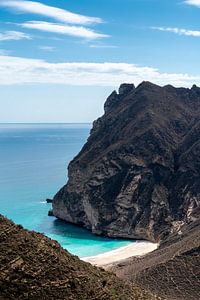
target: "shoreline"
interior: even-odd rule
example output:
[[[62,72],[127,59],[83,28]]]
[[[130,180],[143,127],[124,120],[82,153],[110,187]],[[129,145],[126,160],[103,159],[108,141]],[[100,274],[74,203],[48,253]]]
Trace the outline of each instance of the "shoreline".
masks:
[[[146,254],[155,250],[159,247],[157,243],[153,243],[146,241],[136,241],[126,246],[117,248],[117,249],[93,256],[81,258],[80,259],[93,265],[100,267],[106,266],[132,257],[145,255]]]

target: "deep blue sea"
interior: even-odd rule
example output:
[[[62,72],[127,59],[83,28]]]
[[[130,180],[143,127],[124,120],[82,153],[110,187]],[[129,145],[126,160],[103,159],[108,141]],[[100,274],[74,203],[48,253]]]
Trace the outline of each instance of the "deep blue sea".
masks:
[[[0,124],[0,212],[18,224],[22,224],[25,228],[41,232],[53,239],[57,240],[63,247],[79,257],[91,256],[118,248],[131,243],[128,241],[98,237],[83,229],[60,221],[53,217],[48,217],[47,214],[52,205],[45,202],[46,198],[52,198],[57,191],[64,185],[67,179],[67,166],[70,161],[80,150],[87,139],[90,129],[91,124]]]

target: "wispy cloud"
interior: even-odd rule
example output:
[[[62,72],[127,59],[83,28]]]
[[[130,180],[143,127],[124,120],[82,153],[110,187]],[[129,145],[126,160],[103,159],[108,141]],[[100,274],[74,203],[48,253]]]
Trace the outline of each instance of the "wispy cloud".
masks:
[[[0,56],[6,56],[10,54],[11,52],[11,51],[4,49],[0,49]]]
[[[26,22],[19,25],[25,28],[32,29],[34,29],[42,31],[54,33],[73,36],[80,37],[88,39],[94,39],[108,37],[108,35],[99,33],[87,28],[79,26],[72,26],[55,23],[40,21],[29,21],[31,22]]]
[[[31,38],[31,36],[22,32],[16,31],[6,31],[1,33],[0,34],[0,41],[4,41],[17,40],[27,39],[30,40]]]
[[[96,44],[92,44],[88,46],[91,48],[98,48],[102,49],[106,48],[104,49],[109,48],[107,49],[112,48],[118,48],[118,46],[110,45],[102,45]]]
[[[100,18],[94,17],[90,17],[78,14],[62,9],[44,4],[40,2],[33,1],[13,0],[0,0],[0,6],[10,8],[18,12],[35,14],[40,15],[52,18],[58,22],[40,21],[33,21],[25,22],[21,24],[17,24],[25,28],[32,29],[36,29],[45,32],[49,32],[58,34],[67,35],[83,38],[90,39],[95,39],[107,37],[110,35],[100,33],[90,28],[86,28],[84,25],[99,23],[101,23],[104,21]]]
[[[170,32],[180,35],[191,36],[196,37],[200,37],[200,31],[195,30],[191,30],[179,28],[165,27],[152,27],[152,29],[161,31]]]
[[[51,46],[40,46],[38,47],[41,51],[42,50],[50,52],[54,52],[56,48]]]
[[[200,7],[200,0],[187,0],[183,2],[186,4],[196,6],[196,7]]]
[[[10,8],[19,12],[26,13],[36,14],[48,17],[50,17],[58,21],[63,22],[74,24],[80,24],[84,25],[86,24],[101,23],[104,21],[100,18],[96,17],[91,17],[78,14],[70,12],[70,11],[47,5],[44,4],[39,2],[34,1],[8,0],[1,0],[0,2],[0,6],[4,6],[5,7]]]
[[[200,76],[194,76],[186,74],[168,73],[163,73],[154,68],[148,67],[142,67],[134,64],[122,63],[90,63],[86,62],[78,63],[80,62],[68,63],[52,63],[42,60],[8,56],[0,56],[0,85],[26,84],[30,84],[34,83],[39,84],[59,84],[81,86],[117,86],[123,82],[133,82],[137,84],[144,80],[152,81],[158,84],[164,85],[165,84],[172,84],[176,86],[191,86],[193,83],[200,84]]]

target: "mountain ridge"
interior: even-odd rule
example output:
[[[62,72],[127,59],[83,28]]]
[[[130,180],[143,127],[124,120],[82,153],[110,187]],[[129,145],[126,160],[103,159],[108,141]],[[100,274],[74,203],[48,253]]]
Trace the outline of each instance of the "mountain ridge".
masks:
[[[161,87],[149,82],[143,82],[136,87],[132,84],[121,84],[118,94],[115,90],[107,99],[104,106],[105,114],[95,121],[88,140],[80,152],[71,162],[68,169],[69,178],[68,182],[55,196],[53,202],[53,214],[57,217],[69,222],[82,226],[97,234],[123,238],[144,239],[156,242],[161,240],[172,232],[177,231],[180,226],[190,220],[191,213],[200,203],[200,188],[198,184],[200,179],[199,168],[200,141],[196,133],[200,132],[200,88],[194,85],[191,89],[185,88],[177,88],[168,85]]]

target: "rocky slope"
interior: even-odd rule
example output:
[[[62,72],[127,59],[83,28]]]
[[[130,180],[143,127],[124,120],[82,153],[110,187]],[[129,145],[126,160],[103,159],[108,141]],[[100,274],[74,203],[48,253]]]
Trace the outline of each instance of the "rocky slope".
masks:
[[[55,196],[53,202],[53,214],[59,218],[84,227],[95,233],[115,237],[145,239],[158,242],[170,233],[179,231],[182,225],[190,221],[193,210],[200,205],[200,88],[194,86],[190,89],[167,86],[161,87],[148,82],[143,82],[136,88],[131,84],[124,84],[119,87],[119,94],[115,91],[109,96],[105,104],[105,114],[94,122],[89,139],[81,151],[69,165],[69,181]]]
[[[197,210],[193,216],[197,220],[190,222],[192,223],[183,226],[179,235],[175,234],[171,235],[168,239],[161,243],[161,245],[159,249],[143,257],[130,259],[112,267],[112,270],[120,277],[127,279],[152,292],[162,296],[166,299],[171,300],[200,300],[200,272],[199,268],[200,262],[200,218],[196,217],[200,215],[200,210]]]
[[[108,300],[146,300],[161,299],[119,279],[114,275],[103,270],[81,261],[78,258],[71,255],[60,247],[58,243],[49,239],[41,234],[25,230],[20,226],[16,225],[0,215],[0,300],[14,299],[41,300]]]

